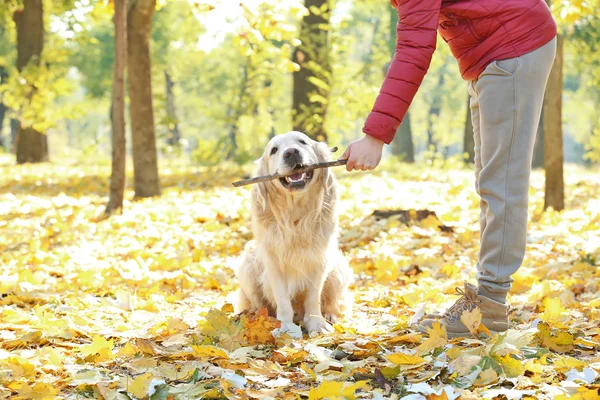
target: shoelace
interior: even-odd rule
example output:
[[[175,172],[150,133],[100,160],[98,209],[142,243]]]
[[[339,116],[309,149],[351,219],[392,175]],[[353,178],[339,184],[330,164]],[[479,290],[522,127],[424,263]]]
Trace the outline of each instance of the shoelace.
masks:
[[[449,323],[453,323],[454,321],[459,320],[464,312],[473,310],[482,301],[478,299],[477,293],[471,292],[466,292],[460,287],[456,287],[456,292],[462,296],[444,313],[444,317],[448,320]]]

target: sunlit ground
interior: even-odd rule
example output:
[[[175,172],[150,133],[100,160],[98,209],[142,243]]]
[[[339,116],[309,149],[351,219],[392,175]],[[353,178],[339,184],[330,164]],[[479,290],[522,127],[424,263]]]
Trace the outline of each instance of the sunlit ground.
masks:
[[[71,398],[92,397],[117,398],[171,395],[175,398],[269,396],[279,398],[312,392],[312,399],[341,395],[345,387],[357,381],[358,397],[443,393],[450,398],[462,390],[465,396],[524,393],[537,398],[598,391],[600,364],[600,286],[600,174],[580,167],[566,168],[566,211],[543,213],[543,172],[534,172],[531,185],[530,224],[527,260],[517,275],[511,300],[513,331],[504,337],[445,341],[428,350],[428,335],[418,335],[407,327],[424,311],[439,311],[454,300],[454,287],[473,280],[478,247],[478,205],[472,170],[408,165],[390,160],[376,173],[349,173],[336,168],[340,186],[339,220],[342,246],[356,273],[355,312],[351,320],[342,321],[334,335],[304,340],[276,339],[267,334],[252,339],[239,333],[240,326],[252,330],[253,325],[235,318],[224,305],[236,286],[232,270],[245,244],[250,238],[249,187],[235,189],[229,184],[249,173],[250,169],[224,165],[216,168],[164,167],[161,174],[162,197],[132,202],[133,192],[128,190],[124,213],[95,223],[105,206],[108,190],[109,166],[66,165],[0,166],[0,398]],[[427,209],[436,212],[439,219],[431,217],[408,226],[393,218],[376,221],[369,217],[375,209]],[[416,350],[422,361],[413,359],[397,367],[385,355]],[[261,330],[275,322],[262,318]],[[327,381],[350,382],[326,386]],[[440,223],[454,229],[439,230]]]

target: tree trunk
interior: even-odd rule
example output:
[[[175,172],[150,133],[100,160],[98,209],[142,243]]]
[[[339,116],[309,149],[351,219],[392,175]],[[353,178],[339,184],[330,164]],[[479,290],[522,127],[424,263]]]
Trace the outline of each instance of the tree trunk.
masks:
[[[0,104],[0,147],[4,148],[7,151],[10,146],[6,143],[5,142],[4,137],[2,134],[3,127],[4,123],[4,120],[7,108],[6,107],[1,101]]]
[[[441,113],[442,99],[440,93],[445,81],[445,72],[447,65],[446,60],[439,70],[439,76],[437,84],[433,92],[433,97],[430,101],[430,108],[427,119],[427,134],[428,142],[427,144],[428,150],[433,151],[432,159],[438,151],[438,146],[437,142],[434,138],[434,121],[438,119]]]
[[[410,119],[410,113],[408,110],[398,129],[394,140],[391,145],[392,154],[400,157],[403,161],[411,163],[415,162],[414,155],[414,144],[412,134]],[[388,47],[390,55],[393,57],[396,51],[398,14],[396,9],[393,7],[389,7],[390,13],[390,18],[388,42]],[[384,73],[386,73],[391,63],[386,66]]]
[[[11,146],[11,151],[16,151],[16,146],[18,134],[19,126],[19,122],[16,118],[11,118],[10,121],[10,126]]]
[[[546,175],[545,196],[545,209],[551,207],[556,210],[562,210],[564,206],[563,150],[562,119],[563,57],[563,39],[561,35],[557,35],[557,48],[556,57],[549,78],[544,103],[544,161]]]
[[[236,103],[231,105],[227,112],[227,115],[231,122],[229,127],[227,152],[224,159],[229,160],[233,159],[237,150],[237,135],[239,128],[240,119],[244,113],[244,111],[247,107],[246,101],[245,101],[248,90],[249,82],[249,70],[251,67],[251,61],[248,56],[241,72],[242,79],[239,92]]]
[[[407,111],[403,120],[396,133],[395,138],[391,144],[391,150],[393,154],[401,158],[402,161],[412,163],[415,161],[414,154],[414,145],[412,137],[412,133],[410,119],[410,115]]]
[[[474,132],[472,120],[472,116],[470,106],[470,96],[467,96],[466,119],[465,127],[464,131],[463,148],[463,153],[465,158],[465,162],[469,164],[474,164],[475,155],[474,142]]]
[[[294,85],[293,94],[293,109],[292,120],[294,129],[305,132],[311,138],[321,141],[327,141],[327,134],[325,128],[325,124],[331,81],[332,65],[331,67],[330,20],[332,5],[332,0],[305,0],[305,5],[309,12],[302,20],[299,38],[302,43],[293,53],[293,61],[300,66],[300,70],[293,74]]]
[[[541,115],[536,136],[536,140],[534,146],[534,152],[532,162],[532,168],[543,168],[544,166],[544,110],[542,107],[542,111]]]
[[[148,197],[160,195],[156,141],[152,99],[150,45],[150,36],[152,17],[156,4],[156,0],[133,0],[130,4],[127,22],[128,77],[130,102],[130,113],[132,128],[132,147],[134,166],[134,184],[136,197]]]
[[[171,75],[168,71],[164,71],[165,81],[166,85],[167,115],[169,132],[167,140],[167,144],[171,146],[176,146],[180,144],[181,134],[179,128],[176,110],[175,96],[174,89],[175,83],[172,79]]]
[[[17,70],[22,71],[29,62],[39,63],[43,50],[44,31],[43,22],[43,0],[23,0],[23,8],[14,12],[13,17],[16,26],[17,36]],[[42,162],[48,160],[48,151],[47,136],[30,127],[20,127],[17,132],[16,145],[16,156],[18,164],[30,162]]]
[[[0,147],[2,147],[6,150],[9,150],[10,146],[8,140],[7,142],[2,134],[4,123],[5,116],[8,109],[0,99]],[[5,83],[7,78],[8,74],[4,66],[0,66],[0,84]]]
[[[112,168],[111,172],[109,201],[107,205],[105,213],[109,215],[118,210],[122,210],[123,204],[126,179],[126,134],[125,111],[125,67],[127,60],[127,0],[114,0],[114,14],[115,52],[113,78],[113,95],[111,109],[112,143]]]

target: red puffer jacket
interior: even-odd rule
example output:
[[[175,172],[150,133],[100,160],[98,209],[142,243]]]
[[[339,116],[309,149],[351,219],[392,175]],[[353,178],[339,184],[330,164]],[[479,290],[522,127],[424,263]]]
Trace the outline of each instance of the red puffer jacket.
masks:
[[[372,111],[366,121],[363,132],[390,144],[429,67],[432,56],[436,46],[436,37],[438,31],[449,46],[458,63],[463,78],[467,80],[476,80],[490,62],[517,57],[539,48],[554,38],[557,32],[556,24],[546,3],[542,0],[391,0],[393,5],[398,9],[397,41],[396,52]]]

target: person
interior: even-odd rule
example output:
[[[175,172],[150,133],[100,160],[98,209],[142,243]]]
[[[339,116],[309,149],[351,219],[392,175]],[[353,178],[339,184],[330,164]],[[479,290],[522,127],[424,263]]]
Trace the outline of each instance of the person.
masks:
[[[365,136],[349,144],[340,159],[347,159],[347,170],[371,170],[380,163],[383,144],[390,144],[429,67],[436,45],[437,32],[447,42],[458,64],[462,77],[467,81],[474,134],[476,190],[480,197],[480,249],[477,267],[477,286],[466,283],[464,289],[456,288],[462,296],[444,314],[425,317],[419,328],[424,330],[438,320],[451,336],[469,335],[469,331],[459,319],[463,312],[479,307],[482,314],[482,323],[492,331],[501,332],[509,328],[507,299],[512,282],[511,277],[521,265],[525,255],[529,182],[535,137],[541,113],[546,84],[555,57],[557,28],[549,8],[543,0],[391,0],[399,15],[396,52],[373,108],[364,125]]]

